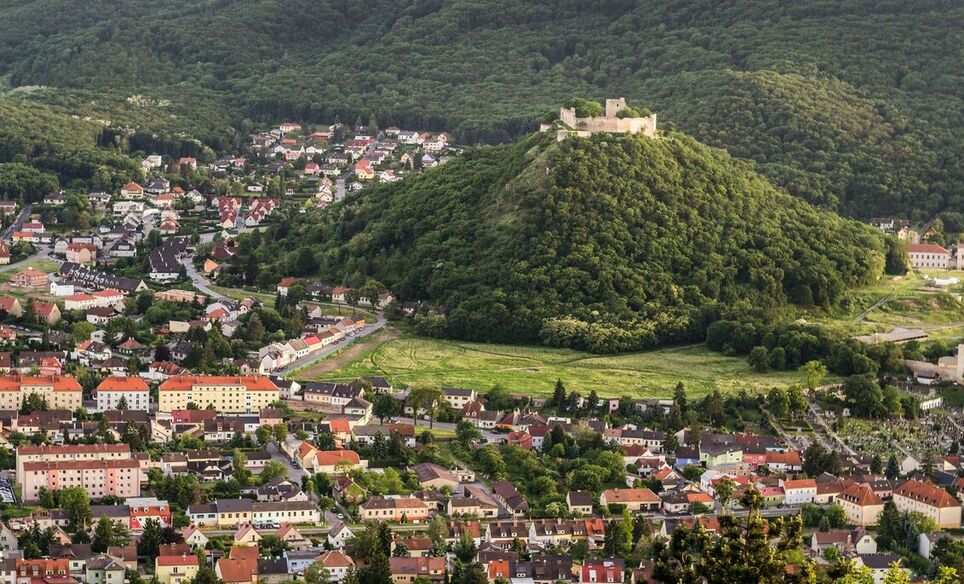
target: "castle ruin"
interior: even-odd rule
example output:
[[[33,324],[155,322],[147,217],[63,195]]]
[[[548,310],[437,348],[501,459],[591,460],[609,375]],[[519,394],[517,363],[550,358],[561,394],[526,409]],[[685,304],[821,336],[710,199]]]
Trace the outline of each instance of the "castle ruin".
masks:
[[[558,129],[557,140],[561,141],[570,136],[588,137],[595,133],[615,133],[636,134],[641,133],[650,137],[656,137],[656,113],[643,117],[618,117],[619,112],[628,107],[625,98],[616,99],[606,99],[605,104],[605,114],[601,117],[577,117],[575,108],[561,108],[559,118],[560,122],[567,127]],[[540,131],[547,131],[554,126],[547,124],[540,125]]]

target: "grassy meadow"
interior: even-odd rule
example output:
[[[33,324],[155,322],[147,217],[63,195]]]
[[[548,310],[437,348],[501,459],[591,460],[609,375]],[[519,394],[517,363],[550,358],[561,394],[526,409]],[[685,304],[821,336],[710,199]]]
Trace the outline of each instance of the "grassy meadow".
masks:
[[[351,379],[365,375],[382,375],[397,384],[471,387],[485,391],[498,383],[511,391],[534,395],[550,395],[557,379],[561,379],[569,389],[585,393],[593,389],[604,396],[661,397],[670,395],[677,382],[683,381],[692,396],[704,395],[717,387],[725,391],[747,388],[757,390],[799,382],[797,372],[757,373],[750,368],[745,358],[729,357],[710,351],[702,344],[621,355],[595,355],[577,351],[534,346],[499,345],[419,338],[406,335],[369,348],[339,368],[319,376],[325,379]]]

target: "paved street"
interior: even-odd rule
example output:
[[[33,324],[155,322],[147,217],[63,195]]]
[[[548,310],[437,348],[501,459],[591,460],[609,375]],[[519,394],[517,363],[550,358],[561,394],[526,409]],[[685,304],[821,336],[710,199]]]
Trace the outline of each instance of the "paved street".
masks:
[[[13,232],[19,230],[27,217],[28,217],[32,209],[32,205],[29,204],[24,206],[7,229],[3,233],[0,239],[9,240]]]
[[[186,274],[196,288],[202,293],[214,300],[229,300],[227,297],[213,290],[209,286],[210,282],[201,274],[197,270],[194,265],[194,255],[188,255],[182,262],[185,267]]]

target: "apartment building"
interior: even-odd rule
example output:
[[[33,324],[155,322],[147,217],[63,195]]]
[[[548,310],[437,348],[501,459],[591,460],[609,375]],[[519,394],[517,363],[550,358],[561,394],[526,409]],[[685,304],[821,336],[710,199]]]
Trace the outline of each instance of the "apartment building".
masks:
[[[42,446],[24,445],[17,448],[16,453],[16,479],[19,484],[24,484],[24,464],[35,462],[52,462],[83,461],[90,462],[102,460],[130,460],[132,456],[129,444],[81,444],[79,445],[65,445],[61,446],[51,445]]]
[[[876,524],[878,516],[883,510],[884,502],[869,485],[852,483],[837,495],[836,501],[844,510],[850,523],[863,527]]]
[[[37,394],[45,400],[49,409],[55,409],[73,411],[82,406],[82,387],[73,377],[58,375],[36,376],[7,375],[0,377],[0,410],[18,410],[21,406],[23,399],[31,394]]]
[[[914,480],[908,480],[895,490],[893,494],[893,501],[899,511],[916,511],[933,520],[941,529],[955,529],[961,527],[962,513],[962,504],[945,490],[932,484]]]
[[[261,376],[204,376],[183,375],[170,377],[159,385],[158,412],[170,412],[176,410],[188,409],[188,404],[193,404],[202,409],[212,406],[216,410],[222,413],[256,413],[281,398],[279,389],[270,378]]]
[[[140,496],[140,461],[130,460],[83,460],[48,462],[23,462],[22,494],[25,502],[35,502],[39,500],[40,489],[57,490],[73,487],[83,487],[94,500],[110,495],[116,496],[123,499]]]
[[[97,387],[94,392],[98,411],[118,410],[122,404],[126,404],[126,409],[130,410],[149,411],[150,404],[149,387],[145,380],[138,376],[118,377],[112,376],[104,379]]]

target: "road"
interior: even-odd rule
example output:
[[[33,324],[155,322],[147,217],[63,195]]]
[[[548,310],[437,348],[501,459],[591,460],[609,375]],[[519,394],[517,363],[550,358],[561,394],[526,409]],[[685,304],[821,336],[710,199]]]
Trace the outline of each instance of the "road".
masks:
[[[9,264],[0,267],[0,272],[4,272],[18,269],[32,262],[43,259],[51,259],[51,261],[62,261],[47,257],[51,250],[50,246],[44,245],[36,246],[37,251],[33,254],[19,261]]]
[[[11,235],[14,231],[19,230],[25,220],[29,215],[32,209],[32,205],[30,204],[24,206],[7,229],[3,233],[0,239],[7,240],[11,239]]]
[[[231,299],[215,291],[209,287],[210,283],[203,275],[198,272],[194,264],[194,255],[192,254],[184,258],[182,262],[185,267],[186,274],[196,288],[202,293],[208,296],[210,299],[223,301]]]

